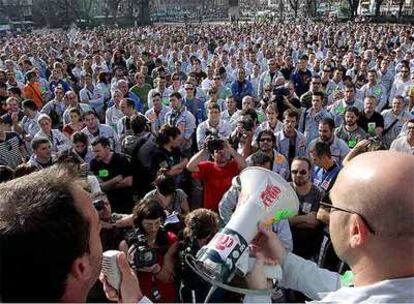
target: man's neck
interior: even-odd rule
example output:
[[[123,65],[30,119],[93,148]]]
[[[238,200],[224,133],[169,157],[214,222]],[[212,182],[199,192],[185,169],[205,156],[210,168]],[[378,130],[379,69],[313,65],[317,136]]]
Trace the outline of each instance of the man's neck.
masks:
[[[308,181],[304,185],[300,186],[298,186],[295,184],[293,184],[297,193],[301,195],[306,195],[310,192],[312,187],[312,183]]]
[[[36,159],[36,161],[43,165],[43,164],[47,164],[50,160],[51,159],[50,157],[44,158],[42,158],[37,155],[35,155]]]
[[[351,126],[349,125],[345,125],[345,129],[350,132],[352,132],[358,129],[358,125],[356,124],[355,124]]]
[[[414,269],[411,262],[411,265],[404,261],[412,261],[412,251],[407,243],[404,250],[398,251],[399,258],[395,259],[396,252],[395,248],[399,248],[399,244],[393,244],[395,250],[387,250],[389,248],[375,248],[376,252],[368,255],[368,253],[363,257],[361,257],[353,266],[350,262],[350,266],[354,275],[353,282],[355,287],[371,285],[386,280],[395,279],[412,278],[414,275]],[[375,259],[370,257],[375,255]],[[379,249],[383,252],[378,252]],[[383,261],[389,261],[386,263]]]
[[[109,163],[111,160],[113,156],[114,152],[110,152],[107,156],[107,157],[102,160],[102,162],[107,163]]]
[[[293,128],[293,130],[284,130],[285,137],[290,138],[292,138],[296,136],[296,132]]]
[[[371,118],[373,115],[375,111],[366,111],[364,112],[365,114],[366,119],[367,118]]]

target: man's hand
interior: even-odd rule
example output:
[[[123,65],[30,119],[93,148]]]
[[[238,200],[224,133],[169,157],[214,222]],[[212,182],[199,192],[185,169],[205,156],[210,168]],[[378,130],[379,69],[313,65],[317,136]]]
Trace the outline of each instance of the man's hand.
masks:
[[[139,286],[139,282],[134,271],[130,267],[127,261],[126,256],[124,252],[120,252],[117,257],[118,264],[121,274],[121,283],[119,292],[110,285],[108,283],[103,272],[100,276],[100,281],[102,282],[104,291],[106,296],[108,300],[112,301],[116,301],[120,303],[136,303],[142,299],[143,295],[141,291]]]
[[[265,260],[264,256],[260,253],[256,253],[256,262],[251,272],[245,277],[248,288],[253,289],[265,289],[268,287],[267,284],[267,280],[264,273],[264,264]]]
[[[275,233],[271,230],[271,226],[265,226],[262,222],[259,226],[260,233],[257,239],[256,246],[256,250],[264,255],[265,258],[270,259],[277,262],[281,265],[283,265],[287,252],[283,245]]]
[[[139,268],[138,270],[144,272],[149,272],[155,274],[159,273],[161,270],[161,266],[157,263],[151,266]]]

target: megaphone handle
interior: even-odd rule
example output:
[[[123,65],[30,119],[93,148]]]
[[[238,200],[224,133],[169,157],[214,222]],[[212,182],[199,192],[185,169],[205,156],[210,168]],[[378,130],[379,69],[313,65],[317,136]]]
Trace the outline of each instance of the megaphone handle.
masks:
[[[282,269],[280,265],[265,265],[264,268],[264,274],[266,278],[276,280],[280,282],[282,279]],[[253,269],[256,262],[256,258],[252,257],[249,257],[248,264],[248,269],[247,273],[250,273]]]

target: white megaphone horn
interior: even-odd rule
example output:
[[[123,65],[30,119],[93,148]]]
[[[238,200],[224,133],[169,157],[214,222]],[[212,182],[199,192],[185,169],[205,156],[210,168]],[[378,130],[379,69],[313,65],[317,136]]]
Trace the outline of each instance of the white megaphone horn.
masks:
[[[197,253],[195,266],[199,267],[197,273],[217,286],[224,288],[223,284],[228,283],[232,278],[236,270],[237,262],[243,254],[258,232],[258,225],[265,220],[272,219],[278,220],[293,216],[297,214],[299,206],[299,201],[295,192],[291,186],[279,175],[269,170],[259,167],[249,167],[241,172],[240,177],[242,188],[239,197],[237,207],[230,220],[225,227],[214,236],[212,240]]]

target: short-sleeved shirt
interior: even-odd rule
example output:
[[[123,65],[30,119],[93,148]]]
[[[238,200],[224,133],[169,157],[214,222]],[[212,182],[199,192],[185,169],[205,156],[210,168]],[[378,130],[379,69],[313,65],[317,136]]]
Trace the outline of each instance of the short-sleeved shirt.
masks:
[[[350,149],[354,148],[358,142],[368,137],[367,133],[361,128],[359,126],[356,130],[352,131],[347,130],[344,125],[339,126],[341,127],[336,128],[335,133],[336,136],[341,139],[347,144]]]
[[[374,136],[376,135],[375,130],[378,127],[384,128],[384,120],[383,116],[379,113],[375,111],[371,117],[369,118],[368,119],[364,113],[360,116],[358,123],[358,124],[363,130],[369,134],[369,135]]]
[[[199,172],[194,172],[193,175],[194,178],[199,179],[204,182],[204,208],[216,211],[218,210],[218,205],[222,197],[226,191],[230,188],[233,177],[239,174],[239,169],[237,164],[233,159],[225,165],[221,167],[214,162],[208,161],[204,161],[200,162],[198,166]]]
[[[300,228],[292,226],[291,227],[292,236],[293,240],[293,253],[294,253],[304,258],[310,258],[318,252],[323,233],[322,232],[322,224],[317,227],[312,229],[306,228]],[[317,212],[319,208],[319,203],[322,199],[324,195],[324,191],[317,186],[313,185],[311,189],[307,194],[303,195],[297,194],[299,201],[299,210],[298,215],[303,215],[308,214],[312,212]]]
[[[0,140],[0,164],[8,166],[13,169],[14,169],[21,163],[22,159],[22,155],[20,150],[20,146],[22,146],[23,142],[16,132],[6,132],[6,136],[4,141]]]
[[[105,182],[121,174],[123,178],[132,176],[131,167],[130,163],[125,155],[117,153],[113,153],[113,155],[109,163],[105,163],[96,159],[92,159],[90,164],[90,168],[91,172],[101,180]],[[125,188],[113,189],[105,191],[111,204],[112,210],[119,213],[131,213],[133,205],[132,196],[132,187],[123,187]]]

